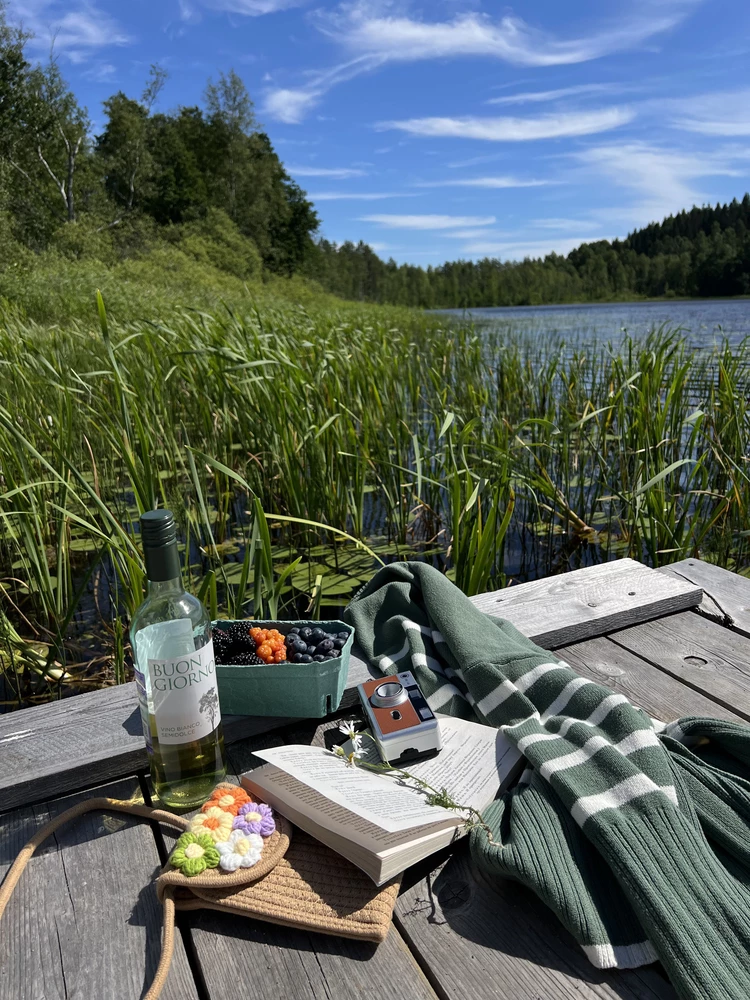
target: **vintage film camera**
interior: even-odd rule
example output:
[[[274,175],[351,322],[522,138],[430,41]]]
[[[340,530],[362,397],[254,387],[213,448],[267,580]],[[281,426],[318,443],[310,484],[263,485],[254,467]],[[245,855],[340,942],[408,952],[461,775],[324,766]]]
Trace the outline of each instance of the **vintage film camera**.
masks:
[[[428,704],[411,672],[407,671],[358,685],[358,692],[381,757],[385,762],[398,766],[404,763],[433,756],[440,751],[441,745],[438,721]]]

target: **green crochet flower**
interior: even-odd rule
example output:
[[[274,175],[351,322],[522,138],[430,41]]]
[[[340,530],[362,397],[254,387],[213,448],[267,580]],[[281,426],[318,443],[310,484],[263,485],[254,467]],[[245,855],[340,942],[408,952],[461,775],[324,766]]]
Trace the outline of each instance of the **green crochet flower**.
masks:
[[[184,832],[179,838],[170,859],[171,864],[182,872],[185,876],[192,877],[200,874],[208,868],[215,868],[219,865],[220,857],[212,838],[209,834],[196,834],[189,832]]]

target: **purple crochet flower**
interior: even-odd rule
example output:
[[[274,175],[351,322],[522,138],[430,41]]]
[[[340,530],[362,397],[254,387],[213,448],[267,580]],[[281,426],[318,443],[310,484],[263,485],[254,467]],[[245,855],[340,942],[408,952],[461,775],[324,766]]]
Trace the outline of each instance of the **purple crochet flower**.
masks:
[[[233,822],[233,829],[242,831],[245,835],[254,834],[259,834],[264,837],[270,836],[275,830],[275,824],[271,808],[266,804],[249,801],[241,806],[238,813]]]

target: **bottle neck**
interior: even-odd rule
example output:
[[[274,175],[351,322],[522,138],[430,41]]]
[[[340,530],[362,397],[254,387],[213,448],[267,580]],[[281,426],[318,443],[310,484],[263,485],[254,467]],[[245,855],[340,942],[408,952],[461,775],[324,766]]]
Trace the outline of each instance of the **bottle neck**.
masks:
[[[148,545],[144,545],[144,555],[146,574],[149,585],[149,593],[155,584],[173,584],[176,580],[178,589],[182,591],[181,580],[181,570],[180,559],[176,540],[173,540],[165,544],[152,547]]]
[[[176,594],[181,594],[184,590],[181,575],[171,579],[157,581],[147,580],[147,587],[148,597],[156,599]]]

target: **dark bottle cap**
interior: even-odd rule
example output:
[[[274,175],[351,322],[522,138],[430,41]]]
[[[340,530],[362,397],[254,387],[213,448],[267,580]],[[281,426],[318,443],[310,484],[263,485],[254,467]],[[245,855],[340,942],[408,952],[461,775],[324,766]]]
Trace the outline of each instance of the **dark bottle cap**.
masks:
[[[175,521],[171,510],[160,509],[146,512],[140,518],[141,535],[147,576],[150,581],[159,582],[176,579],[181,576],[181,570],[177,542]]]

